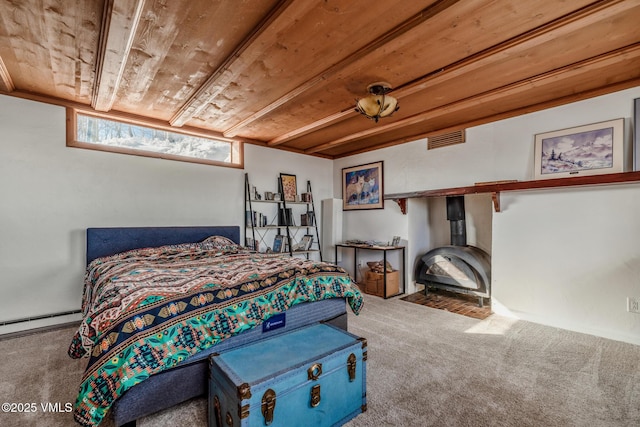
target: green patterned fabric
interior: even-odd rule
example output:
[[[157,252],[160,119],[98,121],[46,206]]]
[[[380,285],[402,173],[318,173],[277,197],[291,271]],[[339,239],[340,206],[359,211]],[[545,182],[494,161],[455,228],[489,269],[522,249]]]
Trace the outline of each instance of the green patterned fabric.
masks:
[[[219,246],[186,244],[134,250],[95,260],[87,267],[83,300],[83,321],[70,346],[69,353],[72,357],[88,356],[89,360],[74,409],[74,417],[81,425],[94,426],[99,424],[113,403],[123,392],[158,372],[175,366],[190,356],[208,348],[224,339],[259,325],[273,315],[284,311],[298,303],[333,298],[345,298],[354,312],[359,313],[363,303],[362,295],[344,270],[336,265],[281,255],[259,254],[236,245]]]

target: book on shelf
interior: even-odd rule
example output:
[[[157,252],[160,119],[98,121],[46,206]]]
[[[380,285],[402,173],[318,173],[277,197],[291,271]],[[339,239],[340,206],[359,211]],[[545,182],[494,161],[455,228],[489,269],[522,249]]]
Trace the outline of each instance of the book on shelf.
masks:
[[[278,214],[278,225],[283,226],[294,226],[295,224],[293,220],[293,217],[292,208],[286,208],[288,209],[280,208],[279,207]]]
[[[245,211],[245,219],[247,226],[263,227],[267,225],[267,219],[266,215],[256,211]]]
[[[305,235],[304,235],[301,241],[301,250],[308,251],[313,243],[313,235],[307,234]]]
[[[273,248],[272,250],[277,253],[279,252],[283,252],[285,248],[285,243],[284,245],[285,240],[285,236],[281,235],[276,235],[274,238]]]

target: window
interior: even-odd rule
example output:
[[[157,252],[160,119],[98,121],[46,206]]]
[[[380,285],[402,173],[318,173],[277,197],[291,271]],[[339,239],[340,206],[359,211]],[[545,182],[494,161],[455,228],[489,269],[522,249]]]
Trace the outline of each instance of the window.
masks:
[[[76,147],[165,159],[234,167],[243,167],[241,142],[228,139],[208,136],[205,131],[180,130],[176,131],[167,126],[146,125],[138,121],[130,121],[107,118],[101,115],[88,113],[69,108],[67,145]]]

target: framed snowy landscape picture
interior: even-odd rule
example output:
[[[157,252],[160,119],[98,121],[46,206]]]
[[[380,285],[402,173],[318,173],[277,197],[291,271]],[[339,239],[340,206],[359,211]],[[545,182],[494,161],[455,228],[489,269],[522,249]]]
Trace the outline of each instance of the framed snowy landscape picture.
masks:
[[[609,121],[535,135],[535,152],[534,179],[544,179],[623,172],[624,168],[623,159],[623,145],[624,119],[617,119]]]

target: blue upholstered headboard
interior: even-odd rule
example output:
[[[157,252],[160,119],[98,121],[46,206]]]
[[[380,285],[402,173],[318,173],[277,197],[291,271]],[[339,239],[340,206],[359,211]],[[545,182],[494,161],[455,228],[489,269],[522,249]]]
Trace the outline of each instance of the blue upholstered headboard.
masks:
[[[210,236],[217,235],[227,237],[239,244],[240,239],[240,228],[236,226],[181,226],[179,227],[126,227],[104,228],[88,228],[86,236],[87,240],[86,260],[87,265],[96,258],[106,256],[133,249],[183,243],[193,243],[201,241]]]

